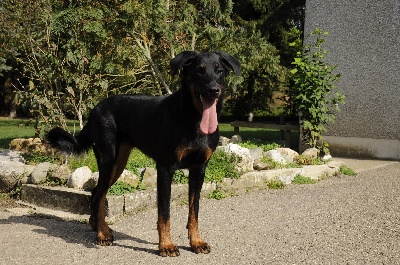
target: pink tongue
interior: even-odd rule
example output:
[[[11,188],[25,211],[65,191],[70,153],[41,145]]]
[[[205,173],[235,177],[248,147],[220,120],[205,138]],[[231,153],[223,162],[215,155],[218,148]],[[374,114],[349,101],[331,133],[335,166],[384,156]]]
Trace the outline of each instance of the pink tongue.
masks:
[[[217,114],[216,109],[217,101],[216,98],[213,102],[209,102],[205,100],[202,101],[203,105],[203,110],[202,119],[200,123],[200,129],[203,134],[211,134],[215,132],[217,128],[218,124],[217,118]]]

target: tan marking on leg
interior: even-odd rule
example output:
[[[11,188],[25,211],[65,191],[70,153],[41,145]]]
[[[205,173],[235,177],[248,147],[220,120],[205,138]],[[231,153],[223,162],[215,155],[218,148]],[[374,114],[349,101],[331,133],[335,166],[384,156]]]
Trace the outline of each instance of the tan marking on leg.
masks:
[[[212,149],[208,147],[204,150],[205,154],[206,160],[207,162],[211,157],[213,153]]]
[[[188,226],[187,224],[188,231],[188,235],[190,242],[191,249],[197,254],[200,253],[208,254],[210,251],[210,247],[207,243],[202,240],[199,232],[198,225],[198,221],[196,217],[194,206],[194,195],[191,195],[189,199],[189,207]]]
[[[164,257],[167,256],[173,257],[178,256],[180,255],[179,251],[176,246],[172,243],[170,231],[170,220],[164,220],[164,218],[160,216],[159,216],[157,224],[157,227],[159,235],[159,247],[160,255]]]
[[[105,220],[105,205],[106,195],[103,195],[101,199],[99,204],[98,215],[98,226],[97,233],[96,244],[105,246],[112,245],[113,241],[113,236],[110,229],[106,223]]]

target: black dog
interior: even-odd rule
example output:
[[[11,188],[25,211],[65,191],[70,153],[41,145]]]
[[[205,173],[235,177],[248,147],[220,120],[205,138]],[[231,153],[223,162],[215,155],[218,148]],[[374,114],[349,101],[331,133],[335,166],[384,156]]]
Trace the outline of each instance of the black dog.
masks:
[[[99,182],[92,195],[90,224],[97,233],[96,243],[102,245],[111,245],[113,241],[112,231],[105,222],[104,206],[108,189],[116,182],[126,165],[131,149],[136,147],[156,161],[157,173],[158,215],[159,250],[161,256],[179,256],[179,249],[171,242],[170,231],[170,201],[172,177],[176,169],[189,168],[189,213],[187,226],[191,249],[196,253],[209,253],[211,247],[201,239],[198,229],[198,214],[200,193],[204,179],[206,166],[219,141],[219,134],[217,118],[222,108],[226,77],[230,69],[240,76],[240,63],[233,57],[225,52],[201,53],[194,51],[184,51],[170,61],[172,75],[182,72],[182,86],[177,92],[165,97],[158,97],[139,95],[119,95],[108,98],[99,103],[91,112],[87,123],[78,136],[74,137],[58,127],[53,129],[47,135],[48,141],[59,150],[71,153],[81,153],[93,147],[99,170]]]

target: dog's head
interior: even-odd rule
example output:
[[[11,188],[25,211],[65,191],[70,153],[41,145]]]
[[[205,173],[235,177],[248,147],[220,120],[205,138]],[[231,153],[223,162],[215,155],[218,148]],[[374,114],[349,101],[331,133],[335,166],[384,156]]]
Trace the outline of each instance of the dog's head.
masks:
[[[231,69],[236,75],[240,75],[240,62],[230,55],[222,51],[212,52],[204,52],[200,53],[196,51],[186,51],[179,54],[170,62],[171,70],[171,74],[177,74],[181,69],[184,89],[189,89],[192,96],[193,103],[197,109],[202,115],[202,119],[200,123],[200,130],[205,134],[209,134],[215,132],[218,124],[217,120],[216,107],[219,99],[224,95],[225,87],[225,79]]]

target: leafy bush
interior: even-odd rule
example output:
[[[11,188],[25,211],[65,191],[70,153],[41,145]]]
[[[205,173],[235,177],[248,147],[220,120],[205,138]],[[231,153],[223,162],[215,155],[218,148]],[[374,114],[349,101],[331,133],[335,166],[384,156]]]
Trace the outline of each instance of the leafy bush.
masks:
[[[229,154],[224,152],[218,149],[212,156],[208,164],[205,174],[205,182],[214,182],[218,183],[222,181],[224,177],[226,178],[239,179],[240,175],[239,171],[235,167],[236,164],[241,162],[241,158],[233,154]]]
[[[303,138],[310,146],[318,148],[325,153],[329,152],[328,144],[323,140],[322,133],[326,131],[325,124],[333,122],[335,118],[334,111],[339,109],[338,105],[344,103],[344,96],[338,92],[336,85],[341,75],[335,72],[336,66],[331,66],[324,61],[328,51],[321,46],[325,41],[324,36],[328,35],[328,32],[324,32],[319,29],[316,29],[309,34],[309,38],[316,36],[315,42],[304,46],[303,52],[298,52],[292,64],[296,66],[291,72],[293,79],[292,95],[294,103],[297,108],[301,121],[301,129],[303,134]]]

